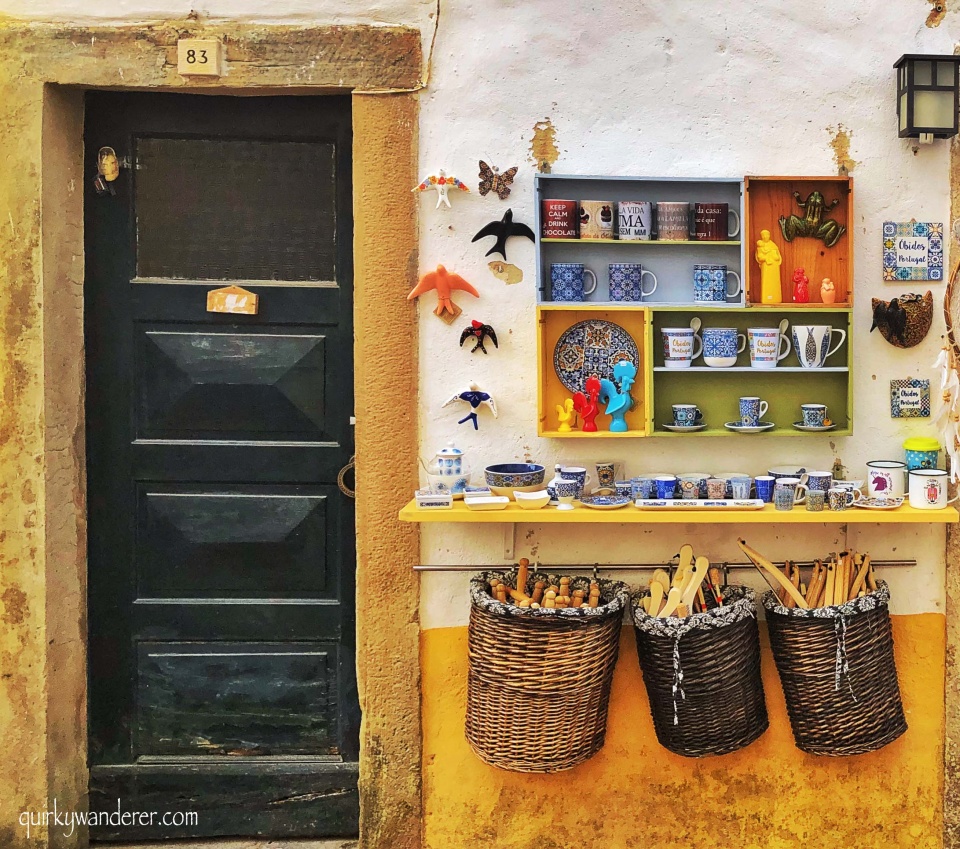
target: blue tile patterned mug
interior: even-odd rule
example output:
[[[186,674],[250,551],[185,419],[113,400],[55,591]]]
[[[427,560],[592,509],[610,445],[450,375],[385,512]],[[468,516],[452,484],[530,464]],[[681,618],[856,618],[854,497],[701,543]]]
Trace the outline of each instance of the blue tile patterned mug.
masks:
[[[768,403],[755,396],[744,396],[739,399],[740,424],[744,427],[755,427],[759,426],[761,420],[768,410]]]
[[[703,348],[703,357],[705,365],[712,367],[730,367],[736,364],[737,355],[746,348],[746,336],[738,332],[736,328],[727,327],[725,328],[702,328]]]
[[[740,276],[736,271],[728,270],[726,265],[694,264],[694,302],[725,303],[727,299],[739,296],[743,285]],[[735,279],[736,287],[732,293],[728,289],[728,283],[731,276]]]
[[[551,285],[551,296],[553,301],[568,302],[581,302],[585,300],[585,296],[592,294],[596,288],[597,282],[596,274],[581,263],[554,263],[550,265]],[[584,282],[586,275],[592,279],[592,285],[587,289]]]
[[[652,272],[643,268],[641,264],[635,263],[611,263],[608,268],[609,272],[609,296],[611,301],[623,302],[627,301],[638,302],[654,293],[657,287],[657,276]],[[648,275],[652,280],[652,287],[648,290],[643,289],[643,275]]]

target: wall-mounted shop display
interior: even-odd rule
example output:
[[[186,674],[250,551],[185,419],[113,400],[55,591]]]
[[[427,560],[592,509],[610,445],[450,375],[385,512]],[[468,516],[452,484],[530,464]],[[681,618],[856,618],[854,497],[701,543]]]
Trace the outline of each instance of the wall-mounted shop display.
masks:
[[[437,305],[434,310],[434,314],[446,321],[451,322],[462,313],[462,309],[452,301],[452,292],[457,290],[466,292],[478,298],[481,296],[472,285],[459,275],[447,271],[443,265],[438,265],[435,271],[424,274],[417,285],[407,296],[408,301],[430,291],[437,291]]]
[[[462,347],[467,340],[472,338],[475,343],[470,353],[476,353],[478,350],[485,354],[489,353],[484,346],[484,339],[488,337],[493,344],[495,348],[499,347],[495,330],[491,325],[485,324],[476,320],[472,320],[470,325],[463,329],[460,338],[460,346]]]
[[[904,281],[921,280],[942,281],[944,277],[943,263],[944,257],[943,224],[931,222],[888,222],[883,223],[883,280],[888,281]]]
[[[431,189],[437,192],[437,201],[436,208],[440,208],[441,203],[450,209],[449,190],[454,189],[466,192],[470,191],[468,186],[454,176],[446,174],[445,169],[440,169],[436,174],[432,174],[427,177],[411,191],[422,193]]]
[[[878,329],[885,340],[896,347],[909,348],[919,344],[926,336],[932,324],[933,308],[932,292],[928,290],[925,295],[914,293],[905,294],[887,301],[876,298],[872,298],[873,320],[870,330]]]
[[[502,218],[497,221],[490,222],[474,235],[472,242],[491,236],[495,236],[495,244],[486,252],[485,257],[497,252],[506,260],[506,245],[507,239],[513,236],[519,236],[528,238],[532,241],[536,241],[534,233],[528,225],[514,221],[512,209],[507,209]]]
[[[515,166],[501,172],[498,167],[488,165],[484,160],[479,160],[479,173],[480,181],[478,189],[481,196],[485,196],[491,192],[496,194],[500,200],[505,200],[509,197],[511,190],[511,185],[519,169]]]

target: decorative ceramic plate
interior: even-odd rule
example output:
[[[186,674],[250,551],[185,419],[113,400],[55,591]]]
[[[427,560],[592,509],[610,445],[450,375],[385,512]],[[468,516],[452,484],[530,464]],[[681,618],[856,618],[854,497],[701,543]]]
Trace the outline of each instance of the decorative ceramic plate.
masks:
[[[793,427],[801,431],[810,432],[823,432],[833,430],[838,425],[834,424],[821,426],[814,426],[806,425],[801,421],[793,423]]]
[[[761,499],[691,499],[687,500],[675,499],[660,500],[656,499],[637,499],[634,503],[637,508],[653,510],[688,510],[692,509],[709,510],[719,509],[732,510],[759,510],[764,508],[765,504]]]
[[[620,360],[629,360],[640,370],[640,360],[637,345],[628,332],[621,326],[605,320],[592,319],[577,323],[569,328],[560,336],[554,351],[554,367],[560,382],[571,392],[582,392],[587,378],[595,374],[600,378],[613,379],[613,366]]]
[[[677,433],[696,432],[704,429],[707,425],[704,423],[690,426],[679,426],[671,424],[664,424],[663,426],[666,430]]]
[[[632,501],[629,497],[613,495],[590,495],[581,497],[580,501],[583,506],[589,507],[595,509],[617,509],[627,505]]]
[[[862,498],[854,502],[852,506],[868,509],[889,510],[899,508],[904,502],[904,498],[900,497],[890,498],[881,498],[870,497]]]
[[[750,434],[751,433],[758,433],[769,430],[775,427],[775,423],[762,421],[756,426],[744,426],[739,422],[731,421],[724,424],[726,428],[734,432]]]

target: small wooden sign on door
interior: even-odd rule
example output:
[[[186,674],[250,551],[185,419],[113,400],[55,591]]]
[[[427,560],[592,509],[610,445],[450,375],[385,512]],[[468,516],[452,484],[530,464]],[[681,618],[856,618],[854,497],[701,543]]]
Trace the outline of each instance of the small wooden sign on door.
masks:
[[[242,288],[237,286],[231,286],[209,291],[207,295],[206,312],[256,315],[258,311],[258,295]]]

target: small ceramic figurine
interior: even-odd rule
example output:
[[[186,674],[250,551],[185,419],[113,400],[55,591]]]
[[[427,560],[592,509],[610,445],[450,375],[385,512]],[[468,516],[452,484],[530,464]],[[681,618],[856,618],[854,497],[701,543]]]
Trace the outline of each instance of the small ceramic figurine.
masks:
[[[823,213],[831,210],[840,203],[839,197],[827,205],[822,194],[818,191],[813,191],[806,200],[801,200],[800,192],[794,191],[793,195],[798,205],[805,212],[802,218],[796,215],[782,216],[778,219],[785,241],[789,242],[798,237],[808,237],[822,240],[826,247],[833,247],[847,229],[834,220],[823,218]]]
[[[471,420],[475,430],[479,429],[477,410],[482,405],[487,405],[493,414],[494,418],[498,418],[498,413],[494,399],[490,394],[485,392],[475,383],[470,383],[467,389],[457,392],[441,406],[444,408],[456,402],[465,403],[471,407],[471,412],[458,421],[459,425]]]
[[[437,190],[438,198],[436,208],[439,208],[443,204],[449,209],[451,206],[448,195],[449,189],[453,187],[465,192],[469,192],[469,188],[464,183],[453,176],[448,176],[444,170],[440,169],[437,175],[431,175],[427,177],[417,186],[411,191],[418,192],[423,192],[432,189]]]
[[[583,421],[583,432],[597,432],[598,428],[595,421],[599,411],[599,397],[601,390],[601,381],[595,374],[586,379],[584,386],[586,392],[577,392],[574,396],[574,407]]]
[[[451,295],[453,290],[460,290],[465,291],[479,298],[479,294],[475,288],[459,275],[448,272],[443,265],[438,265],[436,271],[427,273],[422,276],[417,286],[408,294],[407,299],[413,299],[430,290],[436,290],[438,301],[434,314],[444,319],[443,313],[448,312],[451,320],[462,312],[461,308],[452,302]]]
[[[495,236],[496,242],[484,256],[488,256],[494,253],[499,253],[506,261],[506,240],[512,236],[524,236],[535,242],[535,236],[530,227],[522,223],[514,222],[512,209],[507,209],[502,218],[498,221],[490,222],[478,231],[471,241],[475,242],[488,236]]]
[[[573,428],[572,423],[575,417],[574,408],[574,402],[573,398],[566,398],[563,405],[556,405],[556,410],[559,423],[558,432],[564,433],[571,432]]]
[[[460,339],[460,346],[462,347],[465,341],[472,337],[475,341],[475,345],[471,350],[472,354],[479,350],[485,354],[489,353],[484,346],[484,338],[488,336],[496,348],[499,348],[497,337],[493,327],[478,321],[472,320],[471,325],[462,331]]]
[[[628,428],[625,418],[626,413],[633,409],[634,401],[629,393],[636,378],[637,368],[633,363],[627,360],[621,360],[614,365],[613,370],[614,381],[602,378],[600,399],[607,404],[605,413],[612,417],[609,428],[610,432],[627,432]]]
[[[792,280],[794,284],[793,301],[796,303],[808,303],[810,299],[809,294],[809,280],[801,266],[795,269]]]
[[[761,237],[756,243],[755,259],[761,268],[761,302],[767,304],[777,304],[782,303],[780,272],[782,258],[778,246],[770,239],[770,230],[762,229]]]
[[[479,193],[484,196],[491,192],[496,193],[500,200],[506,200],[511,191],[510,187],[518,170],[518,166],[512,167],[501,173],[498,167],[488,165],[484,160],[479,160],[479,175],[481,179],[479,185]]]
[[[827,304],[831,304],[835,303],[836,297],[836,287],[833,281],[829,277],[824,277],[821,283],[820,290],[820,298],[822,303]]]

